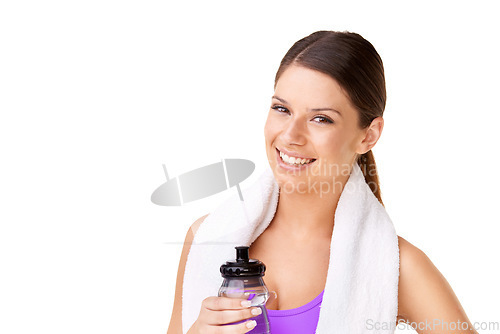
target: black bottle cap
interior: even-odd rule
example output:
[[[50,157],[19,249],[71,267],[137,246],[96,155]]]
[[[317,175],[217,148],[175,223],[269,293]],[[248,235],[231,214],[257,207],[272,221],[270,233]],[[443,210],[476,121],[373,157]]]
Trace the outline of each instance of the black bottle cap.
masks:
[[[221,265],[220,270],[222,277],[226,278],[229,277],[255,277],[264,276],[266,268],[264,264],[260,261],[255,259],[249,259],[249,246],[235,246],[236,252],[236,261],[227,261],[225,264]]]

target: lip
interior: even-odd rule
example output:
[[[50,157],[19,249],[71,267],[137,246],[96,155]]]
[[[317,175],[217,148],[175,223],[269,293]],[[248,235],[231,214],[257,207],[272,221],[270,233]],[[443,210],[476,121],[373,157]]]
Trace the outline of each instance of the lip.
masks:
[[[316,159],[314,162],[303,165],[295,166],[288,165],[283,161],[282,160],[280,156],[280,152],[277,148],[276,151],[276,157],[278,165],[279,166],[284,169],[289,170],[295,171],[308,168],[316,162]]]
[[[294,153],[286,150],[282,148],[275,148],[279,151],[285,154],[290,157],[293,157],[303,159],[315,159],[309,157],[303,156],[299,154]]]

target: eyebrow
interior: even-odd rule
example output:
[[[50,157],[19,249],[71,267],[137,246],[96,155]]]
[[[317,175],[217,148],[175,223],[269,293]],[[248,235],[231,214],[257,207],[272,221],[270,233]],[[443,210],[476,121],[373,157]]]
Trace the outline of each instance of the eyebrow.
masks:
[[[338,111],[332,108],[312,108],[314,109],[309,109],[310,112],[327,111],[325,110],[332,111],[338,114],[342,117],[342,114]],[[285,104],[289,104],[287,101],[275,95],[271,97],[275,99],[276,99]]]

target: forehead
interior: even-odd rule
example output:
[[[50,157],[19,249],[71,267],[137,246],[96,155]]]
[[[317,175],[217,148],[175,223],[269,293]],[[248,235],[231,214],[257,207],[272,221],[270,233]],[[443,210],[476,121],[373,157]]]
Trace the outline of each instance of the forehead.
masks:
[[[350,105],[350,100],[342,88],[335,79],[324,73],[301,66],[291,65],[282,73],[276,84],[275,90],[276,94],[285,99],[291,103],[304,104],[334,104],[347,107]]]

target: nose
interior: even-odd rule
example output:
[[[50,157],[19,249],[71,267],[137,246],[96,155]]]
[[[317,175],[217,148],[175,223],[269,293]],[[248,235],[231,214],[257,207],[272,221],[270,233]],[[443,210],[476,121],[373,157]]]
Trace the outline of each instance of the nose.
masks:
[[[304,145],[306,138],[305,128],[304,130],[303,121],[299,117],[295,118],[292,117],[289,121],[285,123],[282,133],[282,138],[284,142],[290,145],[294,144],[299,145]]]

